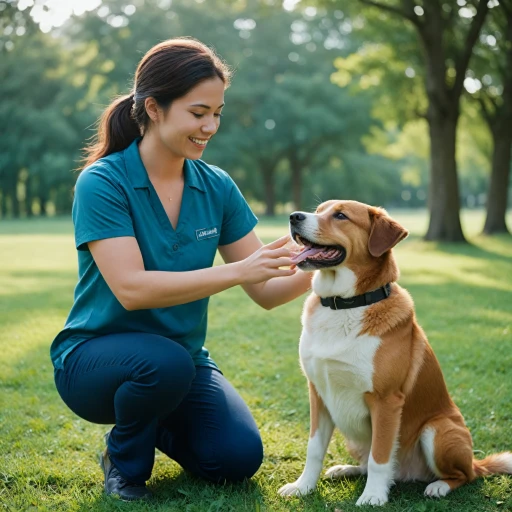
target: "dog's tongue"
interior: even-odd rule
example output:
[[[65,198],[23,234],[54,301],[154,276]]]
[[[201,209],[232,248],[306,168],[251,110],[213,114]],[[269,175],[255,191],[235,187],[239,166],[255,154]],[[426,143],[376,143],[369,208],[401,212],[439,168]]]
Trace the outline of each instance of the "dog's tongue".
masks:
[[[323,248],[318,248],[311,247],[307,248],[303,251],[293,256],[292,259],[293,263],[296,264],[301,262],[305,260],[305,259],[321,252],[325,249]]]

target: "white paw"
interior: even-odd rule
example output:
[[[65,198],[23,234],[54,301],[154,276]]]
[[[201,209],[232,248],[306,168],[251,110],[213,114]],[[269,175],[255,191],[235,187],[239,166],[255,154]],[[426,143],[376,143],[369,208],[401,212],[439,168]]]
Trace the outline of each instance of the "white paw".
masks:
[[[349,477],[358,476],[362,474],[362,470],[360,466],[348,465],[335,465],[327,470],[325,476],[332,479],[336,479],[344,477]]]
[[[387,493],[381,493],[373,491],[369,491],[365,490],[356,503],[356,506],[369,505],[374,505],[380,506],[386,504],[388,500]]]
[[[427,486],[424,492],[425,496],[438,498],[446,496],[451,490],[448,484],[441,480],[439,480],[432,483]]]
[[[302,485],[298,479],[296,482],[286,484],[279,489],[278,492],[282,497],[289,496],[303,496],[308,494],[312,492],[315,486]]]

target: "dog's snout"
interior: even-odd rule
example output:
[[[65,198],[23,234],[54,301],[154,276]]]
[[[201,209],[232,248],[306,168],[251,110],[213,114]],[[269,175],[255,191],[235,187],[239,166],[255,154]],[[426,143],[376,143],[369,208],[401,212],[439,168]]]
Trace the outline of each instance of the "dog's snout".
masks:
[[[290,222],[293,226],[294,225],[298,224],[306,219],[306,215],[301,212],[293,212],[290,216]]]

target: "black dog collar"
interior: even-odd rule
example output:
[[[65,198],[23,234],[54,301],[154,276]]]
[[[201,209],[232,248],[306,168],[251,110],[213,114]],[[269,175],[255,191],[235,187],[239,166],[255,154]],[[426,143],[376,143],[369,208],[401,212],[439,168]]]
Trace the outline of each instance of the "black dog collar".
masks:
[[[376,290],[352,297],[346,298],[338,296],[323,298],[321,298],[321,304],[326,307],[329,307],[334,310],[341,310],[354,308],[374,304],[388,297],[391,290],[389,283],[384,286]]]

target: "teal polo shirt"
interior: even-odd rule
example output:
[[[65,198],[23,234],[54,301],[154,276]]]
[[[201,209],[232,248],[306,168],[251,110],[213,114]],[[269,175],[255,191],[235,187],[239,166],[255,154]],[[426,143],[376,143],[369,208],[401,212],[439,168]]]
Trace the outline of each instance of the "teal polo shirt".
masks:
[[[123,308],[106,283],[88,249],[88,242],[102,239],[128,236],[137,238],[146,270],[181,272],[212,267],[218,246],[230,244],[242,238],[255,227],[257,220],[234,182],[225,171],[199,160],[184,160],[184,186],[181,209],[177,228],[173,228],[143,165],[138,148],[139,138],[125,150],[104,157],[82,171],[76,184],[72,213],[75,230],[75,241],[78,252],[78,270],[79,278],[74,295],[74,303],[63,329],[54,340],[50,350],[52,362],[56,368],[62,368],[67,355],[80,344],[92,338],[113,333],[140,332],[162,335],[175,341],[187,349],[197,366],[217,367],[204,346],[207,327],[207,310],[209,298],[171,307],[130,311]]]

